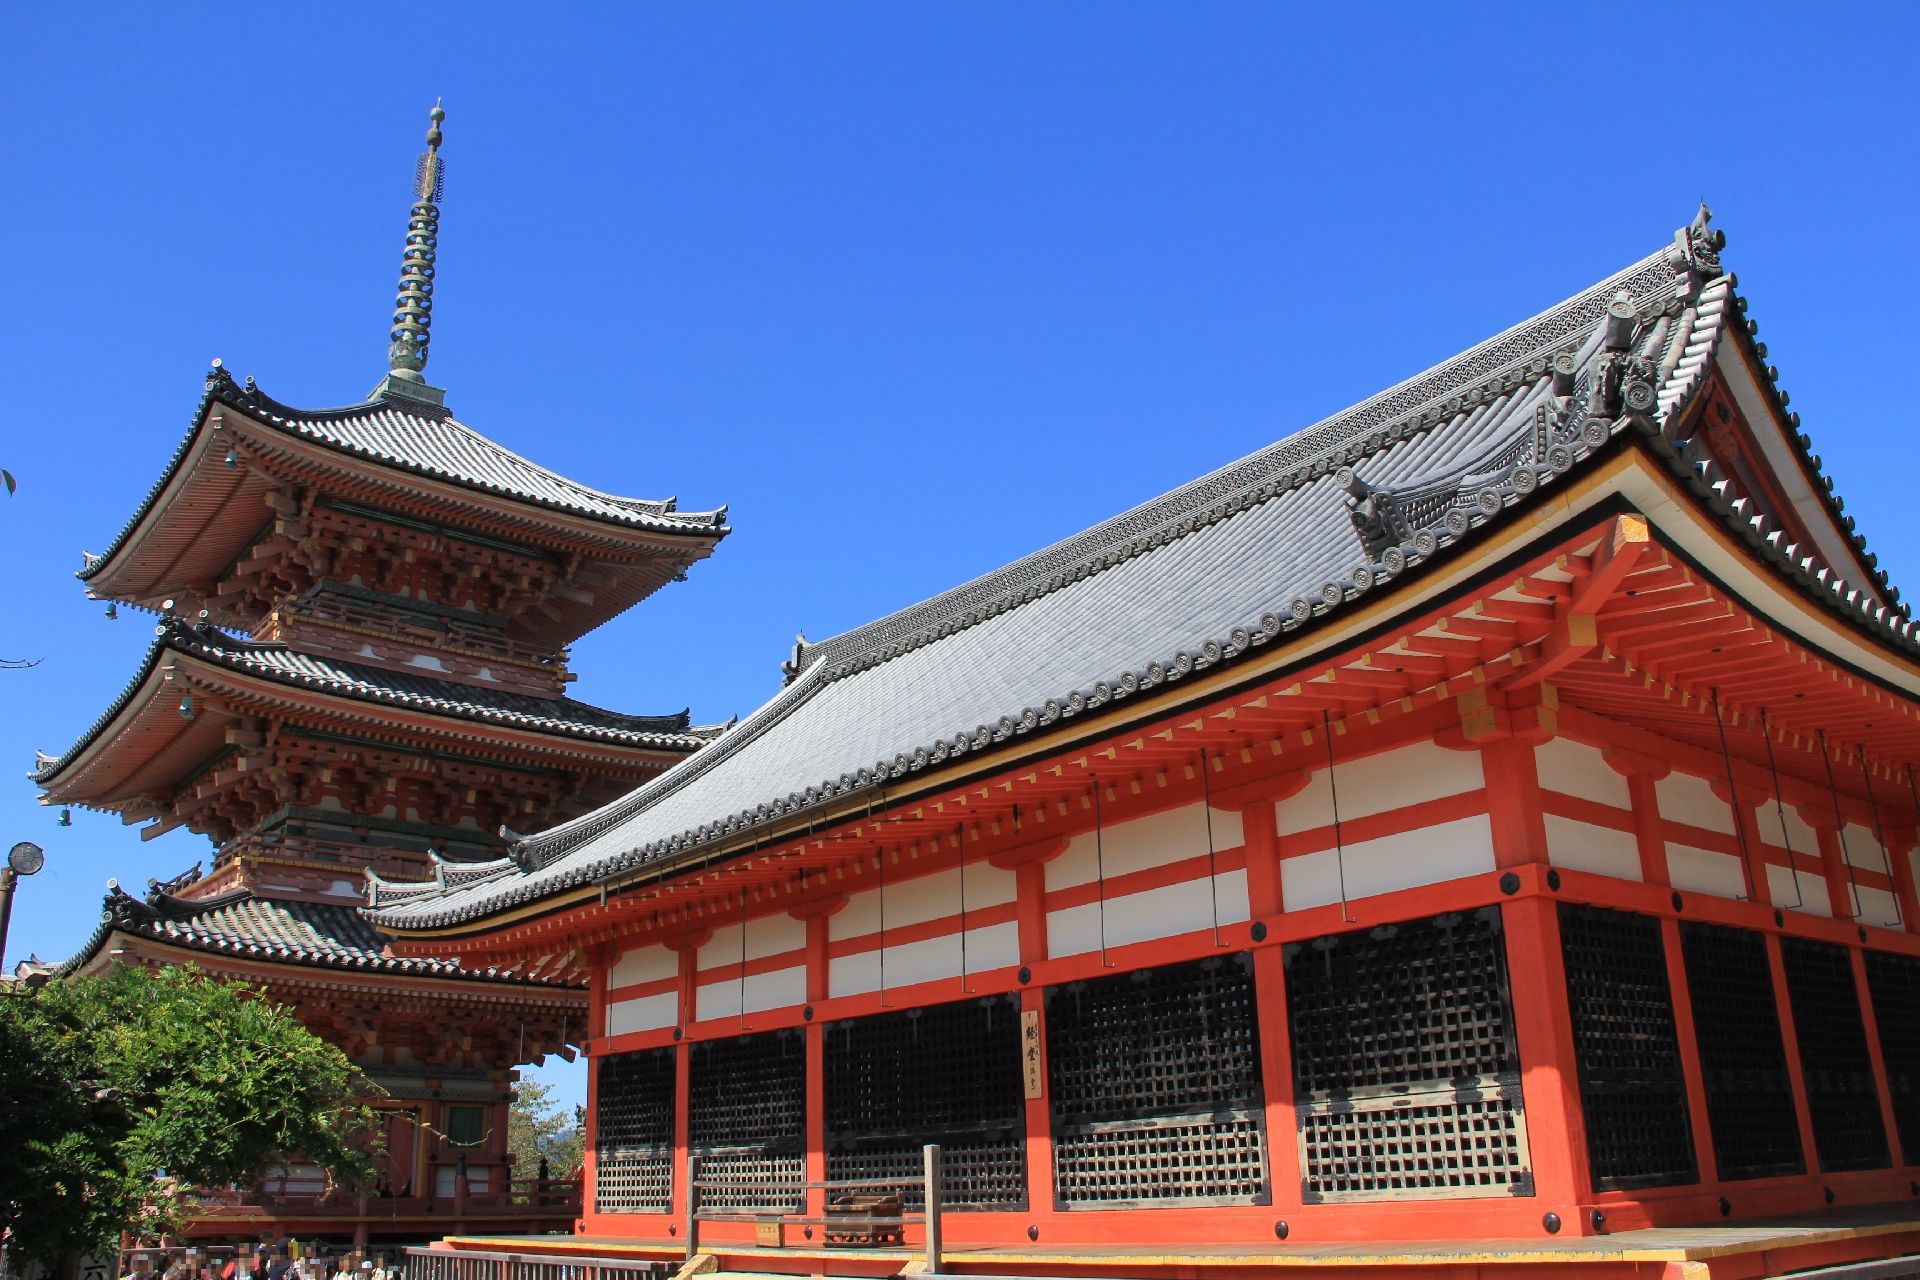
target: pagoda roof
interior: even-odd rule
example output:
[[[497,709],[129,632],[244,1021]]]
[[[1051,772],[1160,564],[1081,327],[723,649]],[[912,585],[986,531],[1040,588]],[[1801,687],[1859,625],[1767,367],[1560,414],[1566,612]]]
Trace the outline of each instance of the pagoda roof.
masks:
[[[454,718],[618,746],[663,751],[694,752],[724,732],[727,726],[692,726],[688,711],[665,715],[625,715],[569,698],[542,698],[398,672],[237,638],[217,629],[166,618],[134,678],[85,733],[59,757],[41,756],[29,779],[44,785],[55,780],[140,699],[156,669],[170,653],[203,660],[214,666],[281,685]]]
[[[251,379],[241,386],[222,368],[211,373],[187,435],[136,513],[104,552],[81,572],[82,579],[93,576],[131,537],[178,470],[214,403],[225,403],[289,435],[318,443],[342,454],[553,510],[656,532],[711,535],[725,532],[726,508],[700,512],[679,512],[674,501],[622,497],[584,486],[515,453],[463,423],[442,407],[389,396],[342,407],[308,410],[283,405],[256,388]]]
[[[215,956],[242,960],[360,972],[543,987],[569,987],[577,984],[539,981],[494,969],[467,969],[454,959],[396,957],[386,953],[384,942],[355,907],[344,904],[263,897],[246,888],[199,900],[153,891],[144,900],[128,893],[115,881],[109,881],[100,923],[81,949],[53,972],[62,978],[87,966],[116,932]]]
[[[1639,444],[1786,585],[1875,645],[1910,658],[1920,654],[1915,628],[1845,517],[1768,369],[1755,394],[1775,423],[1806,544],[1735,492],[1715,460],[1672,432],[1727,362],[1765,368],[1705,213],[1656,252],[1550,309],[1393,388],[1152,501],[962,586],[816,645],[797,644],[784,689],[722,740],[607,807],[520,842],[511,857],[471,867],[459,883],[370,894],[371,918],[392,931],[477,929],[487,917],[645,868],[713,854],[737,838],[907,784],[914,775],[1099,718],[1130,697],[1293,641],[1349,616],[1396,580],[1450,563],[1631,442]]]

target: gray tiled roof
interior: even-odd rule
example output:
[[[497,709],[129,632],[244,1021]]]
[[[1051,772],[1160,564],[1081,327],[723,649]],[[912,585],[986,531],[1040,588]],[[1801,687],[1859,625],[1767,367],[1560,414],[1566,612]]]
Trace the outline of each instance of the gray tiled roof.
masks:
[[[546,699],[403,673],[293,651],[285,646],[242,641],[212,628],[196,628],[168,618],[133,680],[77,742],[58,758],[42,757],[30,778],[41,783],[55,776],[112,723],[138,692],[163,654],[173,652],[202,658],[232,670],[319,691],[470,720],[612,744],[665,751],[695,751],[720,734],[721,726],[690,726],[688,712],[657,716],[624,715],[569,698]]]
[[[104,553],[89,558],[79,577],[90,579],[122,549],[187,457],[211,406],[222,402],[292,436],[326,446],[343,454],[553,510],[647,531],[717,537],[726,534],[725,507],[710,512],[679,512],[674,501],[625,498],[582,486],[509,450],[436,407],[393,398],[378,398],[356,405],[320,410],[293,409],[269,398],[252,384],[238,385],[224,369],[214,369],[184,439],[152,489]]]
[[[1558,484],[1628,434],[1640,438],[1792,580],[1886,642],[1919,652],[1910,621],[1845,585],[1730,496],[1714,462],[1665,434],[1704,383],[1724,335],[1750,340],[1717,259],[1718,237],[1699,222],[1659,251],[1560,305],[1415,378],[1175,491],[975,581],[795,654],[788,687],[716,745],[609,806],[525,841],[511,858],[473,868],[468,883],[373,896],[372,918],[396,929],[450,926],[692,850],[864,788],[1082,716],[1150,687],[1236,658],[1343,608],[1385,581],[1442,558],[1538,491]],[[1369,491],[1388,491],[1378,506],[1398,520],[1394,536],[1363,538],[1354,506]]]
[[[356,908],[346,905],[262,898],[244,889],[197,901],[158,892],[143,901],[130,895],[110,880],[99,927],[78,953],[59,968],[61,973],[73,972],[92,958],[111,933],[119,931],[194,950],[233,958],[415,976],[472,980],[527,982],[492,970],[465,970],[457,960],[391,957],[384,953],[384,942]]]

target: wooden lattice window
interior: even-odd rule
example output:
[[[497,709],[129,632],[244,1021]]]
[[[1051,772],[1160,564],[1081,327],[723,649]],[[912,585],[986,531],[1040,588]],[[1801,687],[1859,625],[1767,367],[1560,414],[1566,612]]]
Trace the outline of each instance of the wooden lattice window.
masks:
[[[1591,1173],[1597,1189],[1621,1189],[1690,1183],[1698,1180],[1682,1064],[1676,1031],[1661,922],[1654,917],[1564,903],[1558,910]]]
[[[1254,987],[1250,955],[1238,954],[1056,986],[1045,991],[1048,1074],[1057,1201],[1062,1208],[1178,1204],[1253,1204],[1270,1202]]]
[[[824,1029],[827,1174],[829,1179],[891,1178],[904,1193],[907,1211],[918,1212],[923,1204],[922,1147],[929,1142],[942,1145],[943,1205],[950,1208],[1026,1208],[1025,1135],[1018,996],[1000,995],[842,1021]]]
[[[1303,1179],[1306,1202],[1531,1194],[1532,1184],[1499,910],[1491,908],[1325,937],[1284,948]]]
[[[608,1213],[668,1212],[672,1204],[676,1051],[671,1046],[604,1057],[596,1061],[595,1210]]]

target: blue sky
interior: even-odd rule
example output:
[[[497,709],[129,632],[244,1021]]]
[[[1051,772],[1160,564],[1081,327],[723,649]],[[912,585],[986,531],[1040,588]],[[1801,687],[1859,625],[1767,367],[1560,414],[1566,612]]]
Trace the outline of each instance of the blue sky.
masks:
[[[111,816],[83,814],[61,829],[23,778],[35,748],[64,749],[125,684],[152,634],[143,614],[108,621],[70,575],[124,523],[185,431],[210,357],[301,407],[357,401],[380,377],[415,156],[434,96],[445,95],[448,174],[430,377],[465,421],[574,478],[616,492],[730,506],[737,533],[681,583],[576,645],[577,695],[617,708],[724,719],[769,697],[796,630],[818,640],[975,575],[1300,428],[1549,305],[1655,249],[1707,198],[1804,426],[1895,582],[1920,592],[1911,508],[1914,244],[1920,9],[1910,5],[1510,6],[1057,5],[88,7],[0,7],[0,288],[1,461],[21,482],[0,511],[0,656],[43,659],[31,672],[0,673],[0,844],[29,837],[48,848],[48,869],[21,888],[6,957],[68,955],[93,928],[108,875],[137,887],[206,856],[207,842],[182,831],[146,845]]]

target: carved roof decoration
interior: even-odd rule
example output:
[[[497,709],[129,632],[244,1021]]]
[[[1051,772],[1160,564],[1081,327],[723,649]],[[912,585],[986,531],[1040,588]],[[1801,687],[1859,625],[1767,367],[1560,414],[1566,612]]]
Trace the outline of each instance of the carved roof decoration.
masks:
[[[656,863],[702,852],[737,835],[1099,710],[1115,701],[1236,659],[1320,621],[1423,564],[1443,560],[1514,508],[1630,439],[1639,441],[1786,582],[1880,644],[1920,656],[1915,627],[1870,559],[1860,561],[1878,591],[1850,583],[1738,494],[1702,442],[1680,436],[1728,338],[1750,344],[1752,332],[1705,211],[1661,250],[1557,306],[1382,394],[1109,521],[932,599],[821,643],[796,645],[783,690],[718,743],[603,809],[517,843],[509,857],[471,867],[463,883],[375,887],[371,917],[391,930],[446,928]]]
[[[543,698],[396,672],[241,639],[209,626],[192,626],[176,618],[164,618],[156,629],[158,634],[132,681],[75,743],[58,757],[39,752],[30,779],[43,785],[53,779],[105,732],[136,698],[163,657],[172,652],[202,659],[230,670],[298,688],[466,720],[622,746],[692,753],[725,733],[730,725],[692,726],[688,711],[657,716],[625,715],[569,698]]]
[[[386,953],[384,942],[356,908],[347,905],[266,898],[244,888],[197,901],[156,893],[143,902],[109,879],[99,927],[75,955],[58,967],[57,977],[73,973],[89,962],[116,931],[214,956],[365,972],[541,987],[569,987],[577,985],[529,978],[495,969],[465,969],[457,960],[395,957]]]
[[[84,553],[80,579],[92,580],[127,547],[191,455],[213,409],[224,404],[285,435],[322,446],[352,465],[370,464],[444,482],[532,507],[629,529],[715,541],[729,533],[725,507],[703,512],[680,512],[675,499],[652,500],[621,497],[583,486],[511,451],[453,417],[445,408],[386,393],[350,406],[311,410],[292,408],[265,395],[249,377],[242,386],[216,361],[185,436],[149,492],[103,554]]]

